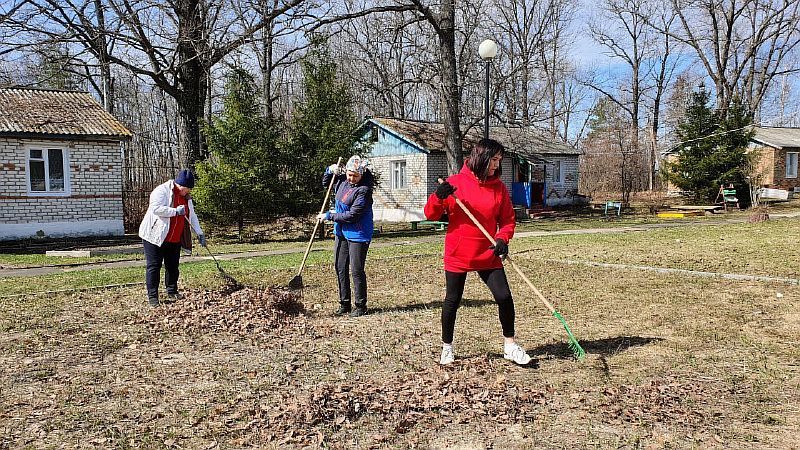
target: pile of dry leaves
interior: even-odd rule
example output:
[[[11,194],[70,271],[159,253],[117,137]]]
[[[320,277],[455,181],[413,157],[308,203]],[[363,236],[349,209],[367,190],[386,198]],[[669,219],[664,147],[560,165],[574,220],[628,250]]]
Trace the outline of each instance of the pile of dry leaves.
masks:
[[[186,291],[183,298],[156,308],[145,319],[147,323],[169,330],[192,333],[225,332],[247,336],[258,334],[267,334],[288,326],[297,326],[304,323],[305,309],[297,292],[273,287],[262,289],[243,287],[234,288],[230,286],[217,291]]]
[[[359,382],[324,383],[312,386],[300,386],[291,393],[283,393],[280,400],[269,404],[255,404],[245,399],[237,405],[230,416],[254,415],[249,422],[237,431],[251,439],[261,434],[260,439],[287,443],[320,444],[323,436],[351,426],[364,414],[376,415],[384,422],[392,425],[386,429],[386,433],[372,436],[374,443],[389,439],[389,434],[404,434],[416,426],[433,422],[468,423],[474,420],[492,420],[502,424],[531,421],[542,412],[548,401],[545,390],[513,385],[494,367],[498,361],[484,357],[460,360],[451,367],[444,369],[438,366],[397,377],[388,378],[380,382]]]

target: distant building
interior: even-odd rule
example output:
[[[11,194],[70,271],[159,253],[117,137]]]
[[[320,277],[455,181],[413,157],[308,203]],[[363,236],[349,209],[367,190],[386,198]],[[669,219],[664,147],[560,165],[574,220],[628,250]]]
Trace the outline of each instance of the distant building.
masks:
[[[131,138],[130,131],[99,105],[88,93],[80,92],[18,88],[2,88],[0,92],[0,240],[10,240],[35,236],[59,237],[66,236],[123,235],[122,170],[123,159],[120,142]]]
[[[759,163],[758,167],[762,176],[761,186],[792,191],[796,189],[800,191],[800,178],[798,178],[798,154],[800,154],[800,128],[778,127],[754,127],[754,134],[751,140],[750,150],[759,152]]]
[[[444,148],[445,134],[444,124],[401,119],[381,118],[369,118],[360,126],[360,144],[368,147],[373,170],[379,176],[380,184],[374,191],[375,220],[398,221],[414,221],[424,219],[423,208],[430,194],[435,190],[438,178],[447,176],[447,161]],[[578,187],[578,150],[566,144],[547,139],[533,129],[492,127],[489,136],[504,145],[508,152],[502,163],[502,180],[508,187],[514,204],[524,209],[573,204]],[[465,155],[482,137],[482,130],[474,129],[463,137]]]

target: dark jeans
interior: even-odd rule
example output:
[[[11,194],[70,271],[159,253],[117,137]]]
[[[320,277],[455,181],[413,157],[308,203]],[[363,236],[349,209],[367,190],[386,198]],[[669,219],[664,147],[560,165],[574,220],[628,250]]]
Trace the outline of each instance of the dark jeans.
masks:
[[[167,294],[177,294],[178,290],[177,285],[179,275],[180,243],[170,243],[164,242],[161,247],[155,245],[147,241],[143,241],[146,264],[146,282],[148,298],[158,298],[158,292],[160,280],[160,273],[162,262],[165,268],[165,283]]]
[[[355,305],[358,307],[366,307],[367,299],[367,288],[366,275],[364,267],[370,242],[357,242],[349,241],[336,235],[334,251],[335,259],[335,265],[338,281],[340,303],[349,305],[351,301],[350,274],[352,273],[353,288],[355,299]]]
[[[480,277],[490,290],[499,308],[499,315],[504,337],[514,337],[515,333],[514,327],[515,317],[515,312],[513,300],[504,269],[500,268],[481,271],[477,272]],[[442,331],[442,343],[452,344],[456,318],[456,313],[462,299],[467,273],[445,271],[446,287],[446,295],[442,309],[441,317]]]

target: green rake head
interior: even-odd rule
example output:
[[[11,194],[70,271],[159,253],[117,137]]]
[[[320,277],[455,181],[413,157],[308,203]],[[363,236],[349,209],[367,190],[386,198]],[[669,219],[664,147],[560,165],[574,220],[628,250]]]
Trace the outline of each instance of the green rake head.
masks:
[[[583,360],[585,357],[585,351],[580,345],[577,339],[576,339],[567,323],[558,311],[553,311],[553,316],[559,320],[563,326],[568,336],[568,344],[570,349],[578,360]]]

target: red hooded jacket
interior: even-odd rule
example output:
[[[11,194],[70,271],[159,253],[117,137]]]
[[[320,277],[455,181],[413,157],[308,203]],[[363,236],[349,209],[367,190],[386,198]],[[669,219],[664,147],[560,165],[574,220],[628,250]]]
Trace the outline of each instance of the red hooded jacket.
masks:
[[[444,212],[448,212],[449,221],[444,248],[444,270],[452,272],[464,272],[499,268],[503,267],[501,259],[493,254],[489,241],[457,204],[452,196],[441,201],[434,193],[429,198],[423,211],[428,220],[439,220]],[[449,177],[447,181],[456,188],[455,194],[490,234],[507,242],[513,237],[515,226],[515,216],[508,190],[499,177],[491,177],[484,182],[480,181],[465,164],[459,173]]]

